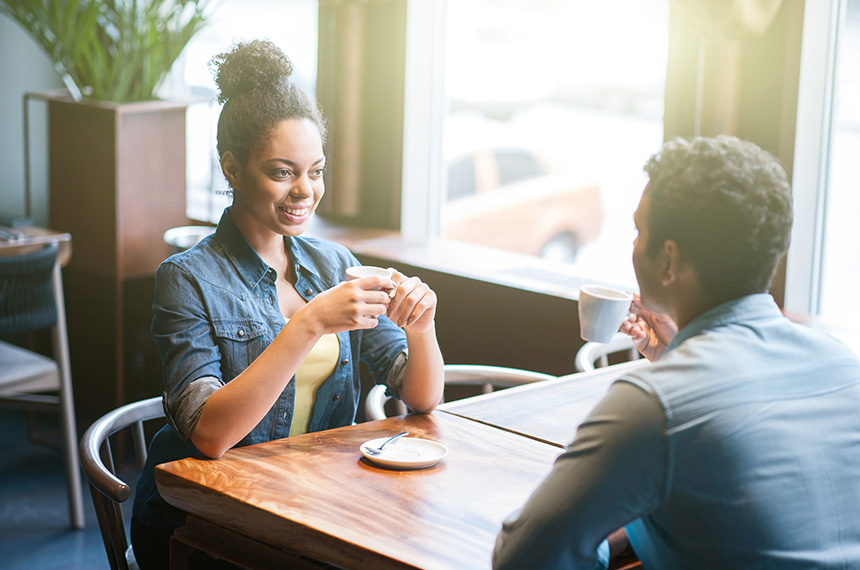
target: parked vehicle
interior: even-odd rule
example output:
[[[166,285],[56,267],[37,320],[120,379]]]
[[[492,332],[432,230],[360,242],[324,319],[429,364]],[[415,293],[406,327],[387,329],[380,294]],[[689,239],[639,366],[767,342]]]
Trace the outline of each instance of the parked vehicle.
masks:
[[[447,199],[441,208],[442,233],[445,238],[475,243],[563,262],[574,262],[581,247],[598,237],[603,218],[599,185],[584,180],[573,171],[558,171],[536,153],[524,148],[498,147],[476,149],[461,153],[447,161]]]

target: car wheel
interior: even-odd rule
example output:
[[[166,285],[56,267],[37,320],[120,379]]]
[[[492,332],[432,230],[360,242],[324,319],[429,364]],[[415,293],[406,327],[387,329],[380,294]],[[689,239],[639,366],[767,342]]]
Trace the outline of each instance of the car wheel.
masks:
[[[540,257],[547,260],[565,263],[571,263],[576,260],[579,250],[579,244],[576,236],[570,233],[564,233],[556,236],[546,243],[542,249]]]

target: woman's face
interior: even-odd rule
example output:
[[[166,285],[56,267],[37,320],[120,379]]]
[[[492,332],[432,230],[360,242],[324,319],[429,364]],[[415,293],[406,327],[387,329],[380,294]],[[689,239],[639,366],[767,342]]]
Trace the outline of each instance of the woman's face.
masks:
[[[238,224],[247,227],[249,223],[257,232],[267,230],[285,236],[297,236],[304,232],[324,193],[323,173],[325,162],[320,134],[316,125],[308,119],[287,119],[278,124],[271,132],[262,149],[252,149],[244,166],[236,170],[237,175],[232,182],[234,196],[232,213]]]

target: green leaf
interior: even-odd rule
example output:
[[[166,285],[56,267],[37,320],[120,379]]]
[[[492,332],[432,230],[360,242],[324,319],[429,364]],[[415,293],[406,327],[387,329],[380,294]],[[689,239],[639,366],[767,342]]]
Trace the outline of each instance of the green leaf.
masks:
[[[80,90],[91,89],[90,98],[121,102],[148,100],[154,98],[157,89],[190,39],[205,26],[210,6],[217,5],[217,0],[0,0],[0,12],[18,23],[41,47],[51,59],[58,73],[69,75]]]

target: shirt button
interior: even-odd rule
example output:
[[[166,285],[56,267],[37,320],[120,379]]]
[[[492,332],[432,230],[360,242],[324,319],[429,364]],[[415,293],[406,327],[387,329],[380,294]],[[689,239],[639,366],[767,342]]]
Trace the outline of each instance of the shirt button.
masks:
[[[283,418],[286,422],[287,416],[287,412],[285,411],[283,415]]]
[[[339,400],[339,395],[336,394],[332,396],[332,401],[336,401],[335,402]]]
[[[342,365],[347,365],[349,363],[348,359],[344,359],[339,363]]]
[[[305,290],[305,294],[308,296],[309,296],[313,293],[312,289],[309,288]]]
[[[244,337],[245,336],[245,332],[243,329],[239,329],[237,333],[240,338]]]

